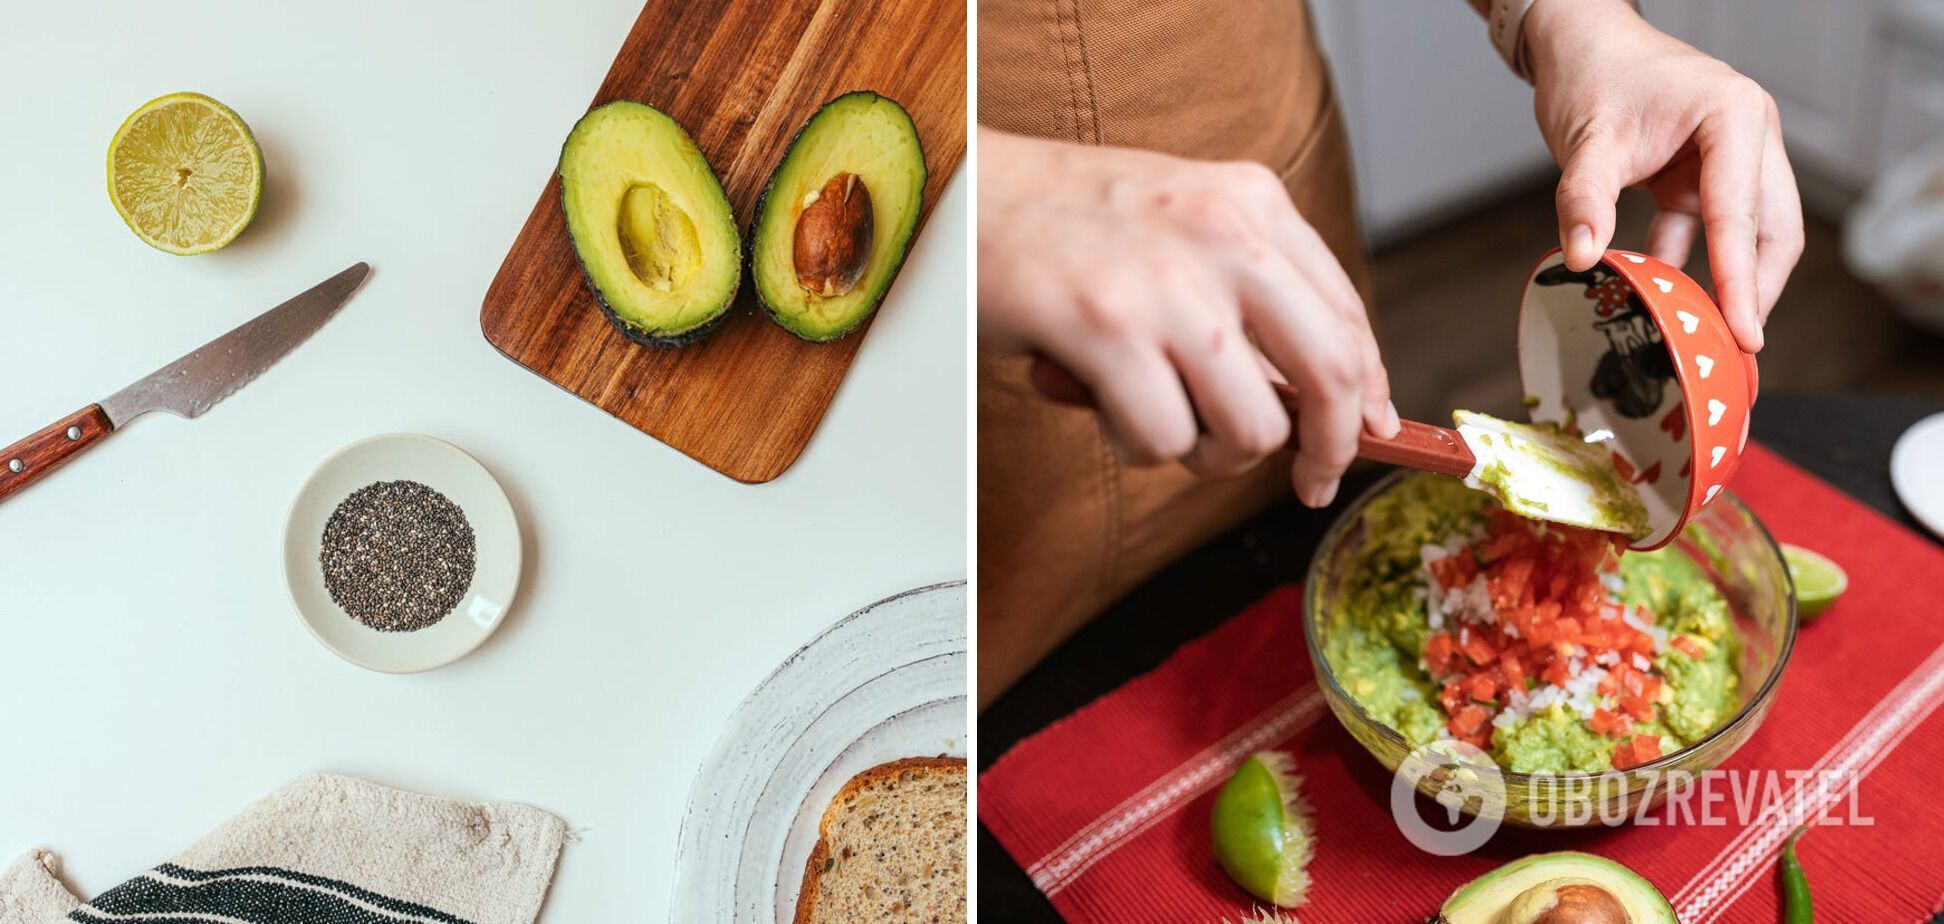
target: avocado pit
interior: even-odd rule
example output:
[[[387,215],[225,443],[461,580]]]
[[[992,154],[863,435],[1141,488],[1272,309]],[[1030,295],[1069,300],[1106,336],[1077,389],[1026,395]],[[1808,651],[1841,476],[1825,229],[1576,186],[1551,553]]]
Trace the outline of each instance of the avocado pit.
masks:
[[[793,259],[799,285],[808,292],[827,298],[844,295],[855,288],[868,266],[874,230],[874,222],[870,194],[863,180],[856,173],[840,173],[830,178],[821,188],[806,194],[794,233]]]
[[[1504,916],[1505,924],[1632,924],[1631,918],[1617,897],[1599,884],[1587,879],[1563,878],[1539,883],[1517,897]]]
[[[1652,884],[1623,865],[1598,855],[1564,851],[1530,856],[1494,869],[1456,890],[1431,920],[1431,924],[1679,924],[1672,907]]]

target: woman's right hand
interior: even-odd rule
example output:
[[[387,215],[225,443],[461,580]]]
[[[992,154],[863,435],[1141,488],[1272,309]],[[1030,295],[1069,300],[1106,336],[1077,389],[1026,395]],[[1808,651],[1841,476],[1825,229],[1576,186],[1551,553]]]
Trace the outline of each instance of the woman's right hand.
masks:
[[[1288,381],[1299,393],[1299,447],[1291,476],[1299,499],[1313,508],[1330,504],[1363,428],[1380,437],[1395,436],[1399,426],[1385,371],[1361,299],[1334,255],[1296,209],[1275,173],[1258,163],[1192,161],[1152,152],[1044,141],[981,128],[979,139],[979,336],[982,347],[1003,352],[1043,354],[1090,387],[1109,438],[1124,458],[1139,465],[1179,460],[1205,478],[1238,475],[1289,441],[1290,418],[1270,382]]]

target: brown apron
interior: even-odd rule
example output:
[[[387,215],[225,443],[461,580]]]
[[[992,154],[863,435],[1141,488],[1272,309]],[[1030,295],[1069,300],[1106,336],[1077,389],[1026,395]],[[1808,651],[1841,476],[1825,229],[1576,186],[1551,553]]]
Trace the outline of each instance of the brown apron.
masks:
[[[999,130],[1071,142],[1152,149],[1191,158],[1256,160],[1278,170],[1301,213],[1314,225],[1367,296],[1369,278],[1358,238],[1348,147],[1307,7],[1299,0],[979,0],[979,121]],[[1289,491],[1288,456],[1281,453],[1242,477],[1202,483],[1178,465],[1137,469],[1118,462],[1091,412],[1050,404],[1026,382],[1027,359],[981,353],[978,360],[979,698],[983,708],[1085,621],[1163,566]]]

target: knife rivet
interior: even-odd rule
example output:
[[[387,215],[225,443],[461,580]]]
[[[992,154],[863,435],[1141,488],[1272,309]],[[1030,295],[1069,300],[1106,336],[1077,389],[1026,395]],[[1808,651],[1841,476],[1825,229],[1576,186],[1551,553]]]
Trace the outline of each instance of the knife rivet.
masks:
[[[71,441],[78,441],[82,435],[82,429],[77,425],[68,427],[66,434],[67,438]]]
[[[14,473],[19,473],[23,471],[25,467],[24,461],[17,458],[12,460],[8,464],[9,470]]]

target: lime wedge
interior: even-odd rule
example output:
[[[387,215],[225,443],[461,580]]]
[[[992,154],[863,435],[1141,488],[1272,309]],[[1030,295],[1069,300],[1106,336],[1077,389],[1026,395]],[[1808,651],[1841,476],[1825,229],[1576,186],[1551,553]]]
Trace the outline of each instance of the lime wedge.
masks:
[[[1798,616],[1806,620],[1818,616],[1847,589],[1848,579],[1846,572],[1832,560],[1820,554],[1795,545],[1783,544],[1782,549],[1786,564],[1795,586]]]
[[[1238,767],[1217,796],[1212,819],[1213,849],[1218,863],[1238,885],[1255,897],[1287,909],[1304,902],[1310,881],[1306,869],[1313,854],[1314,834],[1308,809],[1299,794],[1301,779],[1294,774],[1294,760],[1287,754],[1266,750],[1251,756]]]
[[[109,196],[128,227],[147,244],[171,254],[190,255],[211,252],[233,241],[252,220],[260,202],[264,171],[261,154],[248,127],[236,113],[215,100],[197,93],[173,93],[148,102],[128,117],[115,134],[106,159]]]

